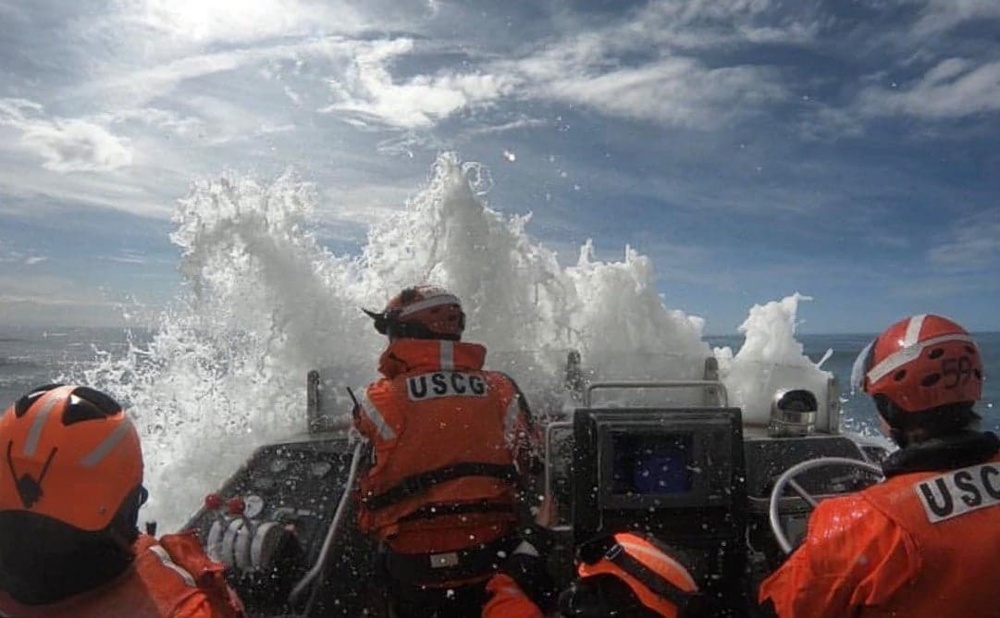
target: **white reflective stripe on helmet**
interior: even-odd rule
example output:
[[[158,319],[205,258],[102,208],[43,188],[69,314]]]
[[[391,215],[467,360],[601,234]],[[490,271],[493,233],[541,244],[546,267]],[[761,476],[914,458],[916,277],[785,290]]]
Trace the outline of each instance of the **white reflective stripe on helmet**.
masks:
[[[953,341],[971,343],[975,345],[971,335],[949,334],[937,337],[918,343],[914,343],[895,352],[870,370],[867,375],[869,382],[874,383],[903,366],[918,358],[924,349],[943,343]],[[906,335],[909,336],[909,328]]]
[[[153,545],[148,549],[158,557],[163,565],[177,573],[189,587],[196,587],[196,582],[191,573],[175,563],[167,551],[162,547],[158,545]]]
[[[392,440],[396,438],[396,433],[369,398],[366,390],[362,394],[360,401],[361,410],[372,423],[378,432],[380,437],[385,440]]]
[[[455,305],[460,306],[461,304],[458,298],[453,295],[445,293],[418,301],[402,308],[399,313],[399,317],[402,318],[417,312],[439,306],[448,305]]]
[[[121,441],[132,429],[132,422],[126,417],[113,432],[109,435],[89,453],[80,460],[80,464],[85,467],[93,467],[99,463],[112,452]]]
[[[913,316],[909,319],[903,341],[900,343],[904,348],[916,344],[919,340],[919,336],[925,319],[927,314],[921,314],[919,315]]]
[[[34,456],[42,431],[55,404],[62,399],[53,395],[54,390],[46,393],[47,400],[42,408],[36,415],[28,434],[23,450],[24,456],[29,457]]]

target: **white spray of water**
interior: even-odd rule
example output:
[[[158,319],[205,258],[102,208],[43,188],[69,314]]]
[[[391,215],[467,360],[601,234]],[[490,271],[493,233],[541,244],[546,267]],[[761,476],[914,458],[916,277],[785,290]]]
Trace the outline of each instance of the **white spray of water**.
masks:
[[[705,360],[714,353],[702,339],[703,320],[666,307],[655,286],[651,261],[627,246],[619,263],[596,260],[590,242],[582,246],[577,264],[561,268],[554,253],[533,240],[524,232],[530,217],[504,217],[484,202],[491,182],[486,169],[446,153],[436,161],[428,184],[401,211],[372,226],[361,256],[335,256],[323,248],[309,227],[315,197],[308,185],[287,174],[269,185],[230,175],[197,185],[178,207],[172,239],[183,251],[181,269],[189,286],[175,308],[164,315],[150,345],[133,347],[125,358],[107,358],[83,378],[127,402],[143,436],[151,498],[143,518],[159,520],[164,530],[178,527],[199,507],[202,495],[219,487],[257,445],[305,430],[305,374],[318,367],[337,384],[360,387],[375,376],[376,360],[384,342],[358,307],[380,308],[400,288],[423,282],[444,285],[462,298],[469,325],[465,338],[488,346],[487,365],[513,374],[539,412],[559,409],[567,351],[578,350],[591,379],[701,379]],[[774,384],[765,379],[768,365],[798,366],[817,380],[827,376],[808,360],[793,335],[799,294],[778,302],[754,307],[741,329],[747,340],[735,357],[727,347],[715,351],[732,404],[743,406],[751,421],[764,419]]]
[[[809,388],[815,392],[824,392],[820,384],[826,381],[830,374],[819,369],[819,365],[829,356],[829,351],[817,365],[804,354],[802,344],[795,339],[796,316],[799,302],[813,299],[796,293],[781,300],[753,306],[739,330],[745,337],[744,343],[734,357],[730,348],[718,348],[713,351],[719,362],[720,374],[729,391],[730,403],[744,409],[744,419],[757,423],[766,423],[772,397],[779,390],[785,388]]]

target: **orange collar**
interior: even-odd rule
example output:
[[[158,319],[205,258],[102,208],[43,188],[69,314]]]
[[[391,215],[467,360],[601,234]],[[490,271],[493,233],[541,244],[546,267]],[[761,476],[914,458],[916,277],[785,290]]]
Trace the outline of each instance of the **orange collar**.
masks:
[[[419,371],[450,370],[481,370],[487,353],[485,347],[479,344],[441,340],[407,339],[398,339],[391,342],[382,354],[379,361],[379,372],[387,378],[393,378],[401,374]]]

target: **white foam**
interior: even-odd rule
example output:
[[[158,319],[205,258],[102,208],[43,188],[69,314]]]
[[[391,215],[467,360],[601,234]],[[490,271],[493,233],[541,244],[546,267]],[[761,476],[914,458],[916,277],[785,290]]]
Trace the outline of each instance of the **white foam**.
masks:
[[[143,433],[151,500],[142,517],[159,520],[164,530],[179,527],[198,507],[204,494],[219,487],[257,445],[304,429],[305,373],[318,366],[338,384],[360,387],[375,376],[376,359],[384,342],[358,307],[379,307],[400,288],[422,282],[440,284],[462,297],[468,320],[466,339],[489,347],[488,365],[505,369],[519,380],[537,409],[559,407],[567,352],[578,350],[592,378],[701,378],[705,358],[716,355],[732,402],[759,416],[775,385],[765,377],[769,366],[783,365],[825,377],[804,355],[793,334],[800,294],[753,308],[741,329],[747,341],[735,355],[729,348],[712,351],[702,339],[704,320],[666,306],[656,287],[652,261],[626,246],[620,261],[597,261],[590,243],[584,244],[575,265],[561,267],[555,254],[526,233],[531,217],[503,216],[484,201],[491,183],[487,169],[447,153],[437,160],[428,182],[401,211],[374,224],[360,256],[336,256],[324,249],[310,230],[315,197],[309,186],[289,174],[267,185],[232,174],[196,185],[176,210],[173,240],[183,251],[181,270],[188,282],[175,307],[162,316],[158,332],[150,346],[132,348],[125,359],[108,358],[83,379],[126,400]]]

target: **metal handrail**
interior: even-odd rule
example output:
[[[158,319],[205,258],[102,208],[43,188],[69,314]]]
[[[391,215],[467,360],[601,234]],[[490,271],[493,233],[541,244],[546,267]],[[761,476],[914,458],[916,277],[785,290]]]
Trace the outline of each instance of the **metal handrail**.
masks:
[[[359,441],[355,446],[346,483],[332,521],[329,527],[321,549],[315,564],[299,581],[292,590],[289,596],[289,605],[294,608],[297,602],[303,593],[313,581],[324,569],[334,541],[343,521],[354,485],[356,481],[358,469],[362,456],[364,442]]]
[[[591,393],[595,390],[618,388],[627,389],[652,388],[681,388],[694,387],[713,388],[717,389],[720,396],[719,407],[728,407],[728,392],[725,386],[721,381],[711,380],[686,380],[682,381],[652,381],[648,382],[636,381],[597,382],[587,385],[584,394],[583,403],[586,408],[591,408]]]

